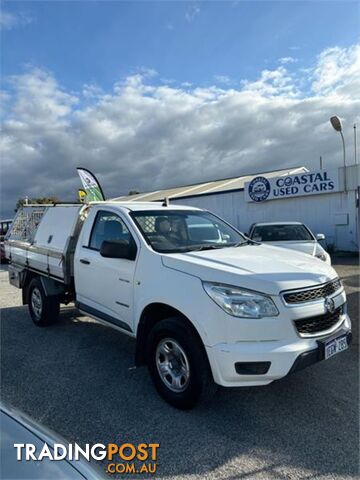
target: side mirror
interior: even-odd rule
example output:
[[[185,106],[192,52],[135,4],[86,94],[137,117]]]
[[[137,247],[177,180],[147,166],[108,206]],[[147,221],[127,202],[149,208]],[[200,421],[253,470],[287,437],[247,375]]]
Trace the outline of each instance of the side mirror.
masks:
[[[136,256],[137,248],[135,242],[130,242],[123,240],[116,241],[103,241],[101,245],[100,252],[101,256],[108,258],[118,258],[131,260],[135,260]]]
[[[325,240],[325,235],[321,233],[318,233],[316,236],[317,241],[321,241]]]

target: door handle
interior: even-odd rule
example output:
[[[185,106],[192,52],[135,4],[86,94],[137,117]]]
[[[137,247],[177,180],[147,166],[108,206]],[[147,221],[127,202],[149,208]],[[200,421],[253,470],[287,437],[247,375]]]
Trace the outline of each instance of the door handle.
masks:
[[[88,264],[92,263],[88,260],[84,259],[80,259],[80,262],[86,265],[90,265]]]

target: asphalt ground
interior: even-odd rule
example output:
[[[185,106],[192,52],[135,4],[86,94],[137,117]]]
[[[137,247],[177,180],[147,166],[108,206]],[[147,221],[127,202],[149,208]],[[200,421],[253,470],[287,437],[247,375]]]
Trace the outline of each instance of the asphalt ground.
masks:
[[[26,307],[21,306],[21,292],[8,284],[6,267],[1,267],[0,275],[1,337],[1,399],[24,412],[71,442],[86,443],[160,443],[156,478],[219,479],[330,479],[359,478],[359,267],[357,258],[340,257],[335,260],[335,267],[346,286],[349,313],[352,319],[354,342],[348,351],[265,387],[221,389],[211,403],[186,412],[176,410],[162,401],[155,391],[145,368],[133,369],[134,341],[111,329],[78,314],[75,309],[67,308],[61,315],[62,321],[50,328],[40,329],[33,325]]]

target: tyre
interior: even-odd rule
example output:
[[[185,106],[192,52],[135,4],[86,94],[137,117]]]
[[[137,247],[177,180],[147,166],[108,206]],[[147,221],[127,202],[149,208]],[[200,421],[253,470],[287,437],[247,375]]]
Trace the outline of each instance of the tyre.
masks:
[[[28,304],[31,317],[36,326],[43,327],[48,326],[55,323],[59,319],[60,304],[58,296],[47,296],[40,279],[36,278],[31,281],[28,290]]]
[[[147,357],[149,371],[154,384],[161,397],[176,408],[183,409],[189,409],[193,407],[201,400],[208,400],[215,392],[217,387],[214,382],[204,347],[196,333],[186,325],[183,318],[178,317],[162,320],[154,326],[150,333],[148,342]]]

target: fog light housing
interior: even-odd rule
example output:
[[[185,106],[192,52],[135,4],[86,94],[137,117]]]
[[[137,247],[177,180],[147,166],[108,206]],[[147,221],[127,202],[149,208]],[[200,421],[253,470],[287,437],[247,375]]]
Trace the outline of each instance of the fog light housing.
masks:
[[[271,363],[272,362],[266,361],[264,362],[239,362],[235,363],[235,369],[238,374],[243,375],[262,375],[267,373],[270,367]]]

